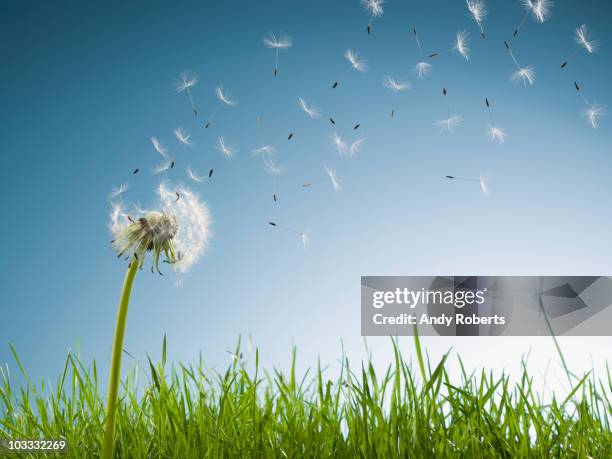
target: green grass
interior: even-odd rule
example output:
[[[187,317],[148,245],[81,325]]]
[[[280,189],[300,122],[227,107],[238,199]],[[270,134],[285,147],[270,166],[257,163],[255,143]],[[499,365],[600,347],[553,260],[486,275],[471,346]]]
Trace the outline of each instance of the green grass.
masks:
[[[122,382],[116,433],[116,457],[166,457],[189,458],[214,457],[448,457],[487,458],[612,457],[612,433],[610,429],[612,381],[609,374],[604,382],[589,374],[573,379],[573,391],[561,399],[553,398],[545,403],[534,388],[524,363],[521,378],[511,381],[508,375],[487,373],[468,374],[461,364],[461,377],[452,381],[446,368],[448,354],[434,364],[424,357],[417,337],[414,346],[415,364],[402,360],[398,345],[394,341],[395,361],[383,374],[376,374],[371,361],[354,366],[343,356],[341,377],[328,380],[320,366],[302,377],[296,375],[294,350],[292,367],[286,375],[277,369],[269,373],[260,368],[257,350],[248,368],[238,359],[222,374],[205,370],[202,364],[166,367],[165,339],[160,363],[149,362],[146,369],[132,369]],[[65,438],[70,446],[67,457],[97,457],[99,453],[104,430],[104,405],[95,362],[88,369],[74,356],[69,355],[60,377],[53,387],[31,384],[13,349],[17,363],[26,380],[22,388],[14,391],[7,371],[3,369],[0,384],[0,438]]]

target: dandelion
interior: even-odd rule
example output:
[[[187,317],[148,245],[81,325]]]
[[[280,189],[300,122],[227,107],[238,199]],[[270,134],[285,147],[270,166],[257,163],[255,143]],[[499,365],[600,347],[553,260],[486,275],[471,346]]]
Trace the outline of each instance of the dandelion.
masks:
[[[520,65],[515,57],[512,49],[507,41],[504,41],[504,44],[517,70],[511,74],[510,79],[512,82],[517,83],[522,82],[525,86],[528,84],[533,85],[535,78],[535,72],[532,66],[522,67]]]
[[[347,145],[345,141],[335,132],[333,133],[332,134],[332,142],[338,154],[341,156],[345,155],[347,151]]]
[[[339,191],[341,187],[337,177],[336,171],[333,169],[329,168],[326,166],[324,166],[325,173],[327,174],[335,191]]]
[[[151,137],[151,141],[154,147],[154,148],[162,157],[167,158],[168,156],[168,151],[157,137]]]
[[[432,65],[426,62],[419,62],[414,66],[414,71],[416,75],[419,79],[423,79],[430,73]]]
[[[190,139],[191,135],[186,132],[185,130],[180,127],[178,127],[173,130],[173,132],[176,138],[181,145],[188,146],[192,146],[193,144]]]
[[[298,231],[294,229],[280,225],[275,222],[269,222],[269,225],[275,228],[298,235],[299,236],[303,246],[305,250],[309,244],[310,240],[309,234],[305,231]]]
[[[489,192],[488,187],[488,183],[489,179],[487,177],[480,175],[478,178],[462,177],[447,175],[446,178],[452,180],[464,181],[477,182],[479,185],[483,194],[487,195]]]
[[[351,69],[353,69],[361,73],[365,73],[367,71],[368,67],[365,61],[359,59],[359,54],[351,49],[348,49],[344,54],[345,59],[350,63],[350,67],[341,74],[341,78],[337,80],[332,84],[332,88],[336,88],[339,84],[339,80]]]
[[[276,149],[274,146],[270,145],[263,145],[263,146],[253,149],[251,152],[253,156],[271,156],[275,154],[276,153]]]
[[[467,31],[463,30],[457,32],[456,36],[456,40],[454,48],[455,52],[456,51],[467,60],[469,60],[469,55],[470,51],[469,44],[469,35]]]
[[[521,0],[521,2],[526,11],[524,16],[519,25],[515,29],[512,36],[516,37],[527,19],[531,14],[537,23],[543,23],[550,17],[552,5],[552,1],[548,0]]]
[[[238,104],[237,100],[232,99],[228,92],[224,90],[223,86],[217,86],[215,89],[215,94],[217,98],[222,104],[222,106],[236,107]],[[218,107],[209,118],[208,118],[204,126],[207,129],[215,118],[219,111]]]
[[[186,171],[188,178],[195,182],[200,183],[204,182],[204,177],[198,174],[192,170],[191,166],[187,166]]]
[[[606,107],[600,105],[596,103],[591,103],[586,97],[583,93],[581,88],[576,81],[574,82],[575,89],[576,89],[585,105],[586,106],[583,112],[583,114],[593,129],[597,129],[599,125],[600,118],[606,115]]]
[[[301,96],[299,99],[299,105],[302,111],[307,114],[310,118],[317,118],[321,116],[321,114],[313,107],[309,107],[306,102]]]
[[[292,41],[291,37],[285,35],[278,38],[273,33],[269,33],[268,36],[263,39],[263,42],[266,47],[275,50],[275,63],[274,74],[275,78],[278,74],[279,68],[279,50],[287,50],[292,47]]]
[[[113,199],[117,197],[126,192],[129,188],[129,183],[125,182],[127,183],[122,183],[120,186],[113,188],[109,194],[109,199]]]
[[[589,39],[589,30],[586,24],[583,24],[577,28],[574,33],[574,37],[575,41],[578,45],[575,51],[561,64],[561,69],[565,68],[568,64],[582,48],[590,54],[594,53],[598,47],[598,43],[594,40]]]
[[[159,263],[162,258],[178,273],[186,273],[204,253],[210,237],[211,216],[207,205],[201,201],[198,195],[183,186],[176,187],[162,184],[157,189],[158,200],[151,210],[134,209],[138,213],[130,217],[120,205],[113,206],[110,213],[109,228],[114,239],[112,244],[120,256],[129,255],[130,260],[120,297],[113,344],[105,423],[105,432],[102,447],[102,457],[108,459],[113,457],[115,425],[123,349],[123,344],[130,296],[136,273],[144,264],[148,254],[152,257],[152,270],[160,273]]]
[[[384,0],[361,0],[361,4],[365,11],[370,16],[370,20],[367,27],[367,33],[369,34],[371,33],[372,25],[374,18],[379,17],[383,15],[383,8]]]
[[[176,92],[186,92],[188,96],[192,109],[194,116],[198,116],[198,112],[194,103],[191,92],[191,88],[197,84],[199,80],[198,76],[189,71],[181,72],[179,80],[176,80],[174,84]]]
[[[225,156],[229,158],[238,151],[238,149],[229,144],[223,136],[219,136],[217,140],[217,147],[216,145],[217,150]]]
[[[506,139],[506,135],[505,131],[501,128],[496,126],[494,120],[493,114],[491,109],[491,105],[488,98],[485,98],[485,104],[487,108],[489,116],[489,124],[488,135],[491,141],[495,141],[499,143],[504,143]]]
[[[488,13],[486,6],[483,0],[466,0],[467,7],[471,17],[476,22],[480,29],[482,38],[485,39],[485,33],[482,25],[484,20]]]

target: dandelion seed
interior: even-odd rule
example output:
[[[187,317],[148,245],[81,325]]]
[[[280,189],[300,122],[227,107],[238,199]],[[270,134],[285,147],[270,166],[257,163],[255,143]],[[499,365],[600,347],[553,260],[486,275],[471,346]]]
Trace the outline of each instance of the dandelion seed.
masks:
[[[171,169],[174,165],[174,161],[170,160],[167,160],[155,166],[152,170],[153,174],[159,174],[163,172],[165,172]]]
[[[479,180],[480,186],[482,191],[485,195],[489,193],[488,186],[487,188],[487,183],[488,179],[486,177],[480,176]]]
[[[481,175],[479,178],[460,177],[449,175],[444,176],[448,179],[462,181],[478,182],[482,192],[487,195],[489,192],[487,185],[488,180],[490,180],[486,177]]]
[[[210,169],[208,176],[210,178],[212,177],[214,170],[212,169]]]
[[[360,126],[360,124],[356,124],[353,128],[353,130],[357,130]]]
[[[332,125],[335,125],[336,124],[335,120],[331,117],[330,116],[329,120]]]
[[[605,116],[606,112],[606,107],[595,104],[593,104],[586,109],[584,113],[590,125],[596,130],[599,126],[599,122],[601,117]]]
[[[367,71],[367,65],[365,61],[359,60],[359,57],[357,53],[350,49],[345,52],[345,57],[349,62],[352,67],[356,70],[363,73]]]
[[[255,156],[267,156],[265,155],[271,156],[275,154],[276,153],[276,149],[274,146],[270,145],[264,145],[255,149],[250,152]]]
[[[467,60],[469,60],[469,55],[470,51],[469,44],[469,35],[467,31],[463,30],[457,32],[456,36],[456,40],[454,48],[455,52],[456,51]]]
[[[155,149],[162,157],[167,158],[168,156],[168,151],[162,144],[159,139],[155,137],[151,137],[151,141]]]
[[[189,134],[184,130],[180,127],[173,129],[173,132],[177,140],[183,145],[187,146],[191,146],[194,144],[190,141],[191,135]]]
[[[221,136],[222,137],[218,137],[217,142],[217,150],[223,154],[225,156],[229,158],[230,157],[237,152],[238,152],[238,149],[232,146],[227,142],[225,138]]]
[[[438,128],[441,133],[446,131],[452,133],[453,133],[456,127],[460,126],[463,121],[463,117],[459,115],[454,115],[456,116],[451,116],[445,119],[435,122],[434,125]]]
[[[517,83],[521,82],[525,86],[528,84],[533,85],[535,78],[535,73],[532,66],[520,68],[511,74],[511,81]]]
[[[521,0],[521,2],[526,11],[525,15],[520,23],[515,29],[512,36],[517,36],[520,30],[529,16],[532,15],[536,22],[543,23],[550,17],[552,5],[552,1],[548,0]]]
[[[324,169],[331,182],[332,185],[335,191],[339,191],[341,187],[337,177],[336,171],[333,169],[329,168],[326,166],[324,166]]]
[[[305,250],[306,249],[310,239],[308,233],[303,231],[301,232],[291,228],[280,225],[274,222],[269,222],[269,225],[282,230],[288,232],[295,234],[299,236],[303,246]]]
[[[398,92],[407,90],[411,88],[410,82],[406,81],[402,81],[396,80],[390,76],[385,76],[383,80],[383,86],[391,90],[396,93]]]
[[[304,249],[307,249],[310,243],[310,237],[308,233],[304,232],[300,235],[302,243]]]
[[[420,62],[415,65],[414,70],[414,71],[416,75],[419,79],[423,79],[430,73],[432,65],[426,62]]]
[[[598,44],[595,40],[589,40],[589,30],[585,23],[577,28],[576,29],[574,34],[575,42],[579,45],[577,49],[561,64],[561,69],[565,68],[568,64],[576,55],[580,50],[580,49],[584,49],[590,54],[594,53],[597,50]]]
[[[321,115],[315,108],[309,107],[305,101],[301,96],[299,99],[299,105],[302,111],[306,113],[310,118],[317,118],[321,116]]]
[[[487,11],[486,6],[483,0],[466,0],[467,5],[470,15],[480,28],[482,38],[485,39],[485,34],[482,23],[487,15]]]
[[[228,92],[224,90],[223,86],[217,86],[215,90],[216,95],[219,101],[228,106],[234,107],[238,105],[237,101],[232,99]]]
[[[113,188],[109,194],[109,199],[113,199],[117,197],[126,192],[129,188],[129,183],[126,182],[117,187]]]
[[[379,17],[383,15],[383,8],[384,0],[361,0],[361,4],[365,11],[370,16],[370,20],[367,27],[367,33],[369,34],[371,33],[373,18]]]
[[[287,140],[291,140],[293,138],[294,134],[292,133],[291,132],[288,136]]]
[[[180,75],[180,79],[175,81],[175,90],[180,93],[181,92],[186,92],[188,96],[191,106],[193,112],[196,117],[198,113],[191,94],[191,89],[197,84],[199,80],[198,76],[189,71],[183,71]]]
[[[362,146],[365,141],[365,138],[360,138],[353,142],[352,142],[349,148],[348,152],[348,156],[350,157],[354,157],[360,150]]]
[[[262,158],[265,168],[267,172],[273,175],[279,175],[283,173],[285,169],[283,169],[276,164],[273,159],[264,156]]]
[[[263,42],[265,46],[271,49],[275,49],[275,63],[274,74],[275,78],[278,74],[279,68],[279,50],[287,50],[292,47],[292,41],[291,37],[287,36],[282,36],[278,39],[275,34],[269,33],[267,37],[264,38]]]
[[[138,168],[136,168],[132,173],[132,175],[134,175],[138,173],[140,169]]]
[[[347,145],[345,141],[335,132],[332,135],[332,141],[335,148],[338,154],[341,156],[345,155],[347,151]]]
[[[187,166],[186,171],[188,178],[195,182],[200,183],[204,182],[204,178],[192,170],[191,166]]]
[[[504,143],[506,139],[506,134],[504,130],[498,127],[492,126],[491,126],[488,131],[489,137],[491,141],[496,141],[499,143]]]

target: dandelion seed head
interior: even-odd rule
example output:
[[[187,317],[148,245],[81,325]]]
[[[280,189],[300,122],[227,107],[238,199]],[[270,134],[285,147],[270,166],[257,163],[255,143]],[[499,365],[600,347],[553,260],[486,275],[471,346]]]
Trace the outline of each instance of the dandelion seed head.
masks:
[[[361,0],[361,4],[365,11],[372,17],[378,17],[382,16],[384,12],[383,9],[384,0]]]
[[[589,123],[593,129],[597,129],[599,126],[600,118],[606,115],[606,107],[595,104],[593,104],[587,108],[584,113]]]
[[[339,191],[341,187],[337,177],[336,171],[326,166],[324,166],[325,173],[326,173],[329,178],[334,189],[334,190]]]
[[[477,24],[481,24],[488,13],[486,6],[483,0],[466,0],[467,6],[471,16]]]
[[[575,31],[575,41],[589,53],[592,53],[596,51],[598,46],[597,42],[593,40],[589,40],[589,30],[586,24],[582,24],[582,25],[578,27]]]
[[[186,132],[183,128],[179,127],[178,127],[173,130],[173,132],[177,140],[182,144],[186,146],[192,146],[193,144],[190,139],[191,135]]]
[[[460,126],[463,121],[463,117],[459,115],[455,115],[439,121],[435,122],[434,125],[439,128],[441,133],[446,131],[452,133],[456,127]]]
[[[302,111],[306,113],[309,117],[314,119],[319,117],[322,115],[313,107],[309,107],[306,102],[301,96],[299,99],[299,105]]]
[[[274,33],[269,33],[263,40],[264,45],[269,48],[274,49],[288,49],[292,47],[292,40],[290,36],[284,35],[277,38]]]
[[[174,82],[175,90],[178,92],[182,92],[189,89],[194,86],[198,83],[199,79],[197,75],[189,71],[184,71],[180,73],[180,78]]]
[[[430,72],[432,65],[426,62],[420,62],[415,65],[414,70],[415,73],[419,79],[424,79]]]
[[[238,105],[237,101],[232,99],[228,92],[224,90],[223,86],[218,86],[215,88],[215,92],[218,99],[220,101],[225,105],[233,107]]]
[[[550,17],[552,6],[552,0],[523,0],[523,4],[525,9],[529,12],[531,12],[537,22],[542,23],[546,21]]]
[[[238,152],[238,149],[229,144],[227,140],[222,136],[220,136],[217,140],[217,150],[223,154],[225,156],[229,158],[230,157],[237,152]]]
[[[503,129],[495,126],[491,126],[488,131],[488,134],[491,141],[496,141],[501,144],[505,142],[507,135]]]
[[[411,83],[408,81],[402,81],[396,80],[391,76],[385,76],[383,80],[383,86],[395,92],[403,91],[407,90],[411,88]]]
[[[466,30],[462,30],[457,32],[456,36],[456,40],[454,48],[457,52],[467,60],[469,60],[469,55],[470,51],[469,44],[469,35]]]
[[[344,55],[354,69],[362,73],[367,71],[367,65],[365,61],[359,60],[359,56],[356,52],[349,48]]]
[[[535,72],[532,66],[521,68],[511,74],[511,81],[518,83],[522,83],[526,86],[528,84],[533,85],[535,78]]]

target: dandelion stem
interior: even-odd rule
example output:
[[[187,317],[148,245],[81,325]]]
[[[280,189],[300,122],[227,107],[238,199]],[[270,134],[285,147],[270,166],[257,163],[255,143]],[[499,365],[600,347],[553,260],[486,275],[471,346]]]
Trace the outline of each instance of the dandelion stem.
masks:
[[[109,382],[104,442],[102,446],[102,459],[109,459],[113,457],[114,441],[115,422],[117,411],[117,403],[120,380],[121,361],[125,331],[127,319],[128,308],[133,282],[138,269],[138,262],[134,257],[130,263],[124,280],[124,284],[121,292],[118,311],[112,352],[111,369],[109,377]]]

